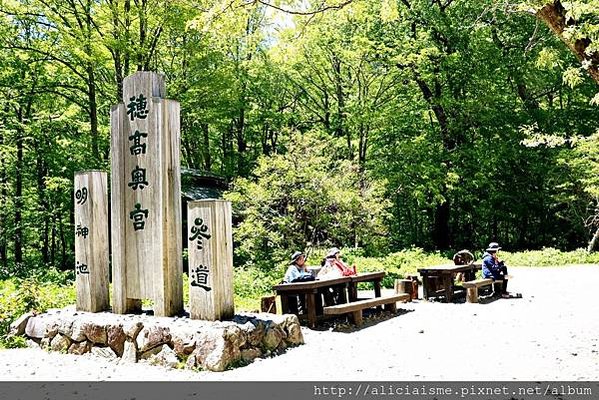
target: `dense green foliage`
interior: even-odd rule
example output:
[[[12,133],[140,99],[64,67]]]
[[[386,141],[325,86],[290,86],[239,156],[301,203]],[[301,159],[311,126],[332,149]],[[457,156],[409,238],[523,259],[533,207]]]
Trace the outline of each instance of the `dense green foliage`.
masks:
[[[253,178],[238,178],[234,184],[235,190],[226,196],[231,200],[241,221],[236,231],[236,239],[239,245],[236,251],[241,264],[257,265],[268,269],[279,260],[286,260],[295,249],[303,249],[307,244],[321,247],[338,243],[350,243],[374,252],[384,246],[387,231],[384,220],[387,203],[382,186],[377,182],[373,182],[360,173],[358,165],[334,155],[340,150],[333,140],[326,142],[310,133],[292,136],[288,146],[288,152],[258,159]]]
[[[272,272],[293,250],[332,245],[362,249],[365,256],[388,257],[411,247],[452,252],[461,248],[481,248],[493,239],[512,249],[540,249],[544,246],[570,250],[585,246],[599,225],[597,178],[598,78],[596,0],[566,2],[537,0],[508,3],[489,0],[359,0],[298,5],[293,2],[122,0],[89,1],[43,0],[1,0],[0,11],[0,276],[22,276],[54,267],[72,270],[74,242],[72,180],[76,171],[109,166],[109,110],[122,96],[123,78],[139,69],[165,72],[170,97],[181,102],[182,160],[184,166],[220,175],[232,184],[228,195],[235,207],[236,265],[252,279]]]
[[[7,337],[10,324],[14,319],[27,312],[31,311],[39,313],[47,310],[51,308],[61,308],[75,303],[76,290],[72,282],[64,281],[64,277],[59,274],[55,274],[53,278],[46,276],[43,280],[38,277],[33,277],[25,279],[20,279],[14,278],[6,280],[0,280],[0,347],[8,347],[23,346],[22,338],[16,337]]]

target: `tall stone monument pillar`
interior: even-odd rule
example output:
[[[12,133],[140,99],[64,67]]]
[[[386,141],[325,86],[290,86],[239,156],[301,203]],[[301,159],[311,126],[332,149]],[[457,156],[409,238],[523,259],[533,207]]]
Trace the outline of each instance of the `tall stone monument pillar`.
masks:
[[[140,308],[142,299],[152,299],[154,314],[158,316],[173,316],[183,309],[180,173],[180,107],[178,102],[165,99],[166,91],[163,75],[150,72],[138,72],[124,79],[123,88],[123,101],[111,109],[111,153],[112,173],[111,190],[113,298],[113,311],[117,313],[128,313]]]
[[[76,309],[82,311],[95,312],[107,310],[109,306],[109,257],[108,234],[108,205],[107,176],[106,172],[95,171],[77,172],[74,179],[75,231],[75,261],[76,283]]]
[[[190,315],[192,319],[219,320],[233,317],[234,311],[233,264],[232,219],[231,203],[223,200],[201,200],[188,203],[188,231],[189,277],[190,285],[189,289]]]

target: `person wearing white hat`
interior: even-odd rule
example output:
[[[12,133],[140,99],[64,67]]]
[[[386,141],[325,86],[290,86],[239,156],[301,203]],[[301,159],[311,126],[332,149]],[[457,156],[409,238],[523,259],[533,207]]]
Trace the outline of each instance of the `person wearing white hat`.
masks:
[[[318,277],[321,279],[325,277],[328,278],[339,278],[339,277],[356,275],[356,270],[355,265],[351,267],[347,266],[341,259],[341,253],[339,249],[334,247],[329,250],[322,263],[323,267],[319,273]]]
[[[507,268],[502,260],[500,260],[497,253],[501,248],[497,242],[491,242],[484,253],[482,263],[482,273],[484,278],[490,278],[494,280],[503,280],[501,296],[505,298],[510,298],[508,291],[507,293],[508,275]]]

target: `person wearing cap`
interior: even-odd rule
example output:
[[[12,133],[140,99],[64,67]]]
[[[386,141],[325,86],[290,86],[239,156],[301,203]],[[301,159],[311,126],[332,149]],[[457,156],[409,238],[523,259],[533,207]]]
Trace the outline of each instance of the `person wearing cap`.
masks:
[[[308,270],[307,272],[305,261],[306,261],[305,256],[302,252],[296,251],[291,257],[291,262],[285,274],[284,278],[284,282],[287,283],[302,281],[314,280],[313,276]]]
[[[319,280],[340,278],[340,277],[355,275],[355,265],[351,268],[346,265],[340,258],[341,254],[340,250],[335,247],[330,249],[321,263],[322,267],[318,275]],[[336,287],[332,288],[328,288],[323,292],[324,302],[325,306],[330,306],[346,302],[345,301],[344,289],[341,287]]]
[[[325,277],[328,278],[336,278],[346,276],[356,275],[356,270],[355,265],[349,268],[341,259],[341,253],[339,249],[334,247],[329,250],[322,263],[323,267],[317,276],[321,279]]]
[[[507,290],[508,279],[507,278],[508,272],[504,262],[500,260],[497,253],[501,248],[497,242],[491,242],[483,255],[482,266],[482,273],[484,278],[490,278],[494,280],[503,280],[501,297],[509,297]]]

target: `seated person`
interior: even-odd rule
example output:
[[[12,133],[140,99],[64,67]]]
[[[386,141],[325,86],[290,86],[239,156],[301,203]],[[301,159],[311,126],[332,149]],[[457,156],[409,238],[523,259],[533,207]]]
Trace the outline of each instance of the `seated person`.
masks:
[[[340,258],[341,254],[339,248],[334,247],[329,250],[326,256],[321,263],[323,266],[318,275],[318,279],[328,279],[339,278],[339,277],[356,275],[356,268],[354,264],[350,269]]]
[[[284,277],[284,283],[299,282],[311,281],[315,279],[311,272],[308,271],[306,267],[306,260],[305,256],[302,252],[296,251],[292,256],[290,265],[288,268]]]
[[[340,278],[346,276],[356,275],[355,265],[350,268],[341,260],[340,256],[341,254],[339,249],[334,247],[330,249],[326,256],[321,263],[322,267],[318,275],[319,280]],[[334,288],[328,288],[323,292],[324,302],[326,306],[341,304],[346,302],[345,288],[341,287],[336,287]]]
[[[482,266],[482,273],[484,278],[490,278],[494,280],[502,280],[503,282],[501,295],[505,298],[510,298],[509,294],[507,291],[508,278],[507,280],[507,268],[502,260],[498,259],[498,252],[501,248],[497,242],[491,242],[483,255]]]
[[[284,283],[290,283],[314,281],[315,279],[311,272],[308,272],[306,268],[306,257],[302,252],[296,251],[291,257],[291,262],[284,277]],[[288,298],[290,312],[297,314],[302,314],[307,311],[305,295],[297,295],[294,300],[293,297]]]

